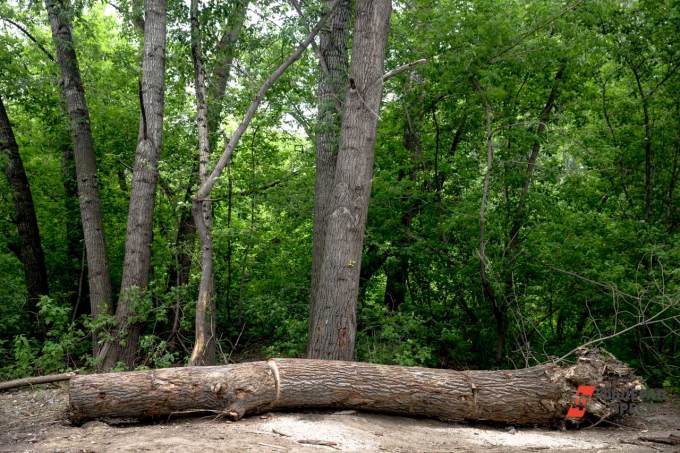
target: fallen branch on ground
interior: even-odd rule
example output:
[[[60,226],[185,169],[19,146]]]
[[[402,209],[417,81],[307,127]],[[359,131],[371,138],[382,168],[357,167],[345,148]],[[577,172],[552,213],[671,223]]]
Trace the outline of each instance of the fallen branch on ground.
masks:
[[[247,414],[294,408],[330,408],[357,409],[397,414],[432,417],[450,421],[473,420],[517,424],[552,424],[563,419],[568,409],[574,402],[577,385],[600,385],[613,378],[622,385],[630,387],[639,384],[631,370],[604,351],[581,351],[575,365],[563,367],[551,364],[516,370],[479,370],[462,371],[368,364],[364,363],[298,359],[281,359],[221,366],[177,368],[80,376],[73,377],[70,386],[70,417],[76,423],[95,418],[141,418],[167,416],[191,410],[217,412],[237,420]],[[613,415],[606,404],[593,399],[587,406],[587,412],[598,418]]]
[[[69,380],[76,375],[73,371],[68,373],[56,374],[43,376],[31,377],[1,382],[0,383],[0,391],[26,386],[42,384]]]
[[[671,434],[667,437],[659,437],[641,436],[637,439],[647,442],[658,443],[675,446],[680,444],[680,436],[675,435]]]

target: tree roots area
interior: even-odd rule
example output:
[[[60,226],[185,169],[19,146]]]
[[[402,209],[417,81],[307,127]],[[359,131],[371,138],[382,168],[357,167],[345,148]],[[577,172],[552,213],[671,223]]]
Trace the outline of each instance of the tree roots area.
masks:
[[[206,413],[185,414],[142,422],[131,419],[92,421],[76,426],[69,419],[68,383],[61,383],[0,393],[0,451],[73,452],[144,451],[150,452],[221,451],[244,452],[380,451],[395,452],[507,451],[677,451],[680,446],[657,442],[680,436],[680,401],[668,395],[656,402],[644,402],[637,406],[634,414],[594,426],[582,428],[553,426],[534,427],[477,423],[447,423],[431,419],[395,416],[350,410],[308,410],[297,412],[265,412],[234,421],[223,415]]]

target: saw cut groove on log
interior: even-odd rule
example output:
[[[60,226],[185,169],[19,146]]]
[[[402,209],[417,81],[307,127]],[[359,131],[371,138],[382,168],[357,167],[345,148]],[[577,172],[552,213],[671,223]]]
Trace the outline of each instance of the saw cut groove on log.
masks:
[[[300,359],[280,359],[220,366],[176,368],[79,376],[72,378],[70,384],[70,418],[76,424],[92,418],[146,418],[193,412],[216,412],[237,420],[245,415],[280,409],[325,408],[356,409],[406,415],[432,417],[447,421],[483,421],[514,424],[551,424],[564,418],[569,407],[573,405],[578,385],[602,385],[613,377],[618,384],[628,388],[641,384],[630,369],[604,351],[582,351],[574,365],[563,367],[551,364],[516,370],[479,370],[461,371],[369,364],[365,363]],[[597,417],[607,417],[613,414],[606,404],[593,399],[587,406],[588,413]]]

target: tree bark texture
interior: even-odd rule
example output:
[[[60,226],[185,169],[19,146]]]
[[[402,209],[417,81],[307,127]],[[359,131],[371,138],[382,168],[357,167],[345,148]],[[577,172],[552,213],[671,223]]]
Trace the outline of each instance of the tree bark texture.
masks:
[[[88,109],[71,32],[70,12],[63,0],[45,0],[51,27],[53,41],[56,51],[56,59],[60,67],[62,78],[61,84],[70,122],[77,181],[80,210],[87,259],[88,281],[92,317],[95,321],[102,315],[111,314],[111,285],[106,255],[106,248],[96,170],[96,159]],[[98,344],[96,332],[93,341],[94,355],[98,353]]]
[[[76,423],[95,418],[145,418],[195,412],[216,412],[237,420],[244,416],[272,410],[338,408],[356,409],[405,415],[433,417],[448,421],[464,421],[468,420],[518,424],[550,424],[564,419],[568,408],[574,404],[578,385],[601,385],[606,380],[614,378],[622,388],[639,385],[629,368],[607,354],[586,353],[573,366],[562,367],[552,364],[517,370],[461,371],[382,365],[352,362],[303,359],[280,359],[212,367],[192,367],[71,377],[69,393],[71,420]],[[606,404],[594,399],[586,405],[588,413],[604,418],[612,414]]]
[[[45,262],[31,190],[11,124],[2,99],[0,96],[0,157],[3,169],[11,189],[14,202],[14,222],[17,228],[19,242],[17,255],[23,266],[28,296],[28,309],[34,320],[38,321],[38,304],[41,295],[48,294],[48,283]]]
[[[132,318],[141,314],[136,313],[135,305],[147,289],[150,266],[154,206],[158,177],[158,164],[162,143],[164,100],[165,54],[166,32],[166,0],[145,0],[144,38],[144,51],[142,63],[142,77],[139,96],[141,112],[139,137],[135,157],[128,214],[124,263],[119,301],[116,310],[116,332],[112,341],[103,348],[101,367],[106,370],[111,369],[118,361],[122,361],[129,367],[133,367],[136,357],[141,329],[141,324]],[[124,347],[120,341],[124,339]]]
[[[314,313],[322,302],[318,300],[318,292],[326,233],[328,209],[331,203],[344,101],[347,85],[349,67],[348,62],[349,29],[351,13],[349,0],[342,0],[335,9],[329,18],[327,26],[320,32],[318,54],[320,70],[317,100],[318,109],[316,131],[316,161],[312,261],[310,289],[310,313]],[[326,9],[331,2],[327,0],[325,3]]]
[[[310,333],[308,356],[312,358],[351,360],[353,356],[356,330],[356,306],[359,288],[361,257],[372,179],[377,122],[383,87],[383,66],[391,9],[391,0],[371,1],[359,0],[356,4],[356,16],[349,84],[345,100],[345,110],[341,129],[340,144],[336,165],[332,196],[327,214],[327,223],[318,294],[318,302],[310,316]]]

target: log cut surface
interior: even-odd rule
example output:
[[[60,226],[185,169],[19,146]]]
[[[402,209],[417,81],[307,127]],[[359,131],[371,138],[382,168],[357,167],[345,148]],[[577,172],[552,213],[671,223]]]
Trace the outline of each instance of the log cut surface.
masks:
[[[629,369],[606,353],[584,351],[574,365],[561,367],[552,364],[516,370],[457,371],[348,362],[296,359],[281,359],[221,366],[177,368],[80,376],[74,377],[70,383],[70,418],[76,423],[98,418],[139,418],[162,417],[195,412],[212,412],[237,420],[246,415],[275,410],[306,409],[355,409],[393,414],[432,417],[447,421],[478,421],[520,425],[551,425],[564,419],[568,409],[573,403],[578,385],[599,385],[614,376],[626,389],[640,384]],[[607,406],[593,399],[588,405],[588,413],[601,418],[611,415]]]

